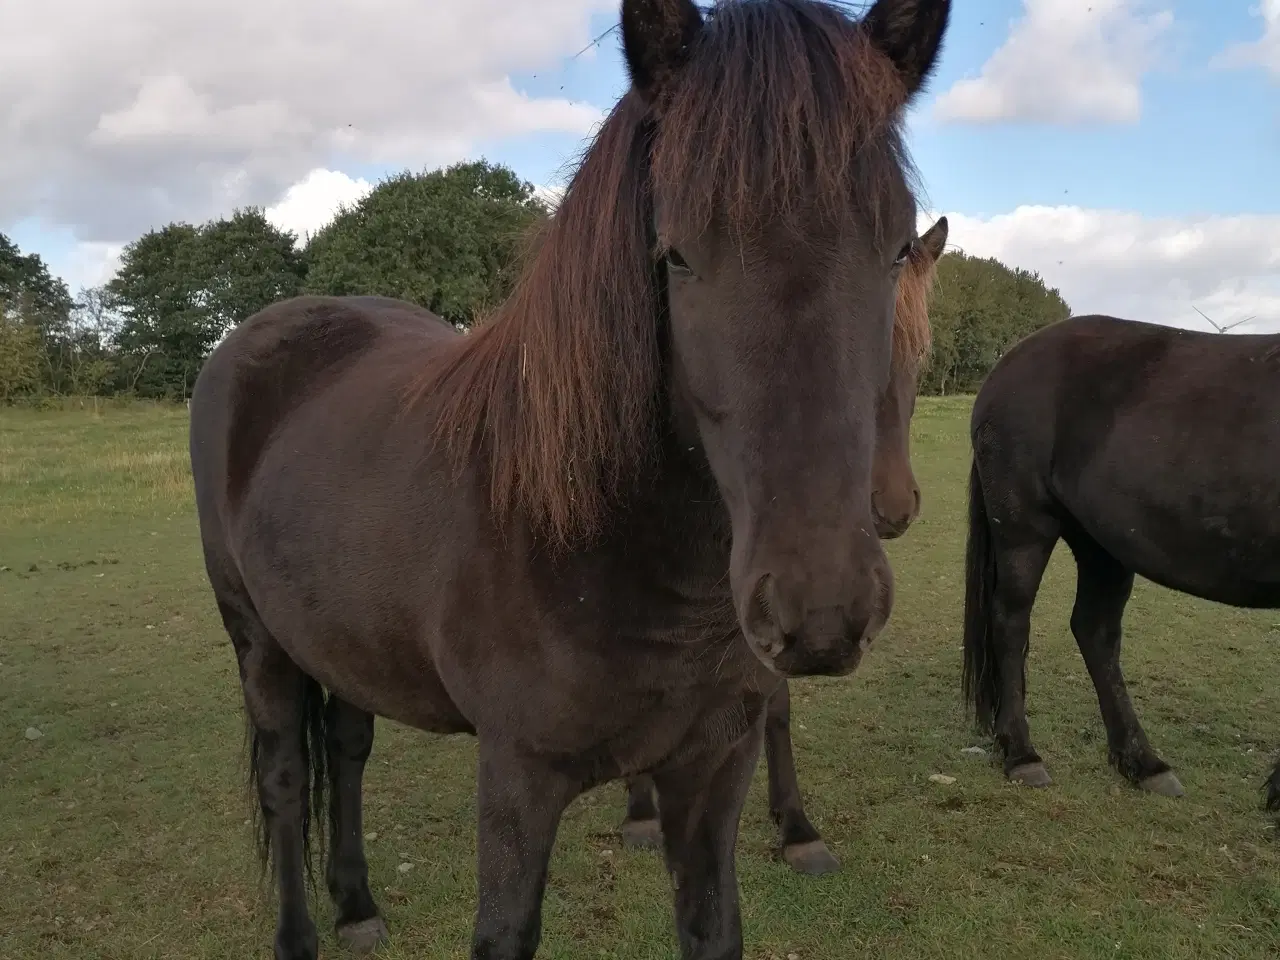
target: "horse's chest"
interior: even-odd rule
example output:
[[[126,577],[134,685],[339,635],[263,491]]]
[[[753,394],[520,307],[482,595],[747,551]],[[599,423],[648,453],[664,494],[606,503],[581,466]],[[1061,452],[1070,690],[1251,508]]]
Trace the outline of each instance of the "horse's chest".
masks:
[[[503,717],[535,751],[568,756],[597,756],[605,778],[649,769],[681,753],[724,746],[742,736],[749,724],[746,702],[773,682],[734,630],[729,636],[710,641],[695,634],[681,644],[669,633],[656,643],[652,637],[615,635],[606,640],[598,637],[574,645],[571,656],[560,648],[523,672],[522,692],[507,699]]]

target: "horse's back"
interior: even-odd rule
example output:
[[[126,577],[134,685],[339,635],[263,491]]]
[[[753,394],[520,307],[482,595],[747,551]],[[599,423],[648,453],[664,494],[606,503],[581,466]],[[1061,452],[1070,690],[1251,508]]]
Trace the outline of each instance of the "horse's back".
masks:
[[[971,428],[976,438],[980,429],[1013,418],[1039,425],[1042,430],[1057,421],[1056,411],[1065,403],[1071,403],[1081,389],[1107,394],[1078,412],[1099,410],[1119,400],[1115,391],[1135,386],[1144,368],[1167,350],[1169,328],[1102,315],[1070,317],[1037,330],[1016,343],[996,362],[977,393],[971,419]]]
[[[1273,391],[1280,338],[1242,335],[1228,336],[1103,315],[1081,315],[1053,323],[1025,337],[998,360],[977,394],[971,422],[975,437],[980,426],[1013,417],[1035,424],[1040,433],[1081,431],[1093,435],[1110,430],[1117,421],[1139,417],[1162,423],[1172,417],[1184,418],[1191,425],[1210,419],[1229,421],[1258,407]]]
[[[190,455],[202,527],[240,501],[268,441],[303,403],[329,390],[380,390],[384,384],[353,384],[352,375],[361,362],[382,354],[391,359],[410,351],[430,351],[435,342],[453,339],[458,334],[444,320],[416,305],[391,298],[371,296],[350,297],[302,296],[276,302],[243,321],[212,352],[195,383],[190,404]]]

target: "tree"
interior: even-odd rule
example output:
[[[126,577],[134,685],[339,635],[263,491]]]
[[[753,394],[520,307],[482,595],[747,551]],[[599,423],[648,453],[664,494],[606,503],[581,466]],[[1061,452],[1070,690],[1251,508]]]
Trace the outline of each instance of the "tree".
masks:
[[[70,393],[80,396],[101,395],[119,386],[116,382],[119,370],[113,341],[119,326],[119,319],[110,309],[109,300],[103,287],[81,288],[73,304],[70,323],[70,351],[67,372]]]
[[[11,363],[21,352],[24,371],[33,343],[37,359],[37,370],[34,378],[25,375],[11,381],[9,389],[15,392],[63,392],[69,348],[72,300],[64,281],[52,275],[41,257],[35,254],[23,255],[17,245],[0,233],[0,318],[6,325],[5,340]]]
[[[308,247],[309,269],[307,291],[332,295],[373,294],[397,297],[414,302],[463,327],[470,325],[480,311],[502,300],[509,292],[516,255],[529,227],[549,214],[530,183],[520,181],[510,169],[481,160],[421,174],[405,172],[382,182],[355,206],[345,209],[313,238]]]
[[[105,306],[123,318],[115,341],[122,351],[128,389],[152,396],[186,397],[206,356],[231,327],[268,304],[299,293],[306,274],[305,256],[296,249],[294,234],[274,228],[259,209],[237,211],[230,219],[211,222],[199,227],[179,222],[148,233],[125,248],[118,273],[105,288]]]
[[[933,348],[929,363],[920,380],[921,393],[954,393],[975,391],[1000,357],[1015,343],[1037,329],[1070,316],[1070,308],[1057,289],[1047,287],[1036,273],[1008,267],[994,258],[979,258],[952,251],[938,261],[938,287],[930,309]]]
[[[40,381],[42,365],[41,344],[39,334],[36,328],[17,319],[16,312],[0,299],[0,400],[6,400],[36,391]]]
[[[294,233],[273,227],[259,208],[235,212],[231,218],[211,222],[201,228],[199,242],[205,272],[204,277],[206,304],[215,325],[219,325],[223,333],[254,313],[279,300],[301,293],[307,273],[306,255],[299,250]]]

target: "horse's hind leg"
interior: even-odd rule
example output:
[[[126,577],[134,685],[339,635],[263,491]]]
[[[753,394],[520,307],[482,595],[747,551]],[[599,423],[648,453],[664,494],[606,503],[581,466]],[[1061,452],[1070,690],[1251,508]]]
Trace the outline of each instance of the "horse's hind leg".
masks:
[[[326,709],[326,740],[330,793],[330,847],[326,870],[326,884],[336,909],[336,930],[339,940],[358,953],[369,952],[389,935],[369,888],[367,863],[363,843],[362,806],[362,776],[374,740],[374,716],[335,696],[330,696]]]
[[[635,849],[656,849],[661,845],[662,839],[657,807],[656,793],[652,776],[639,775],[626,779],[627,801],[627,815],[620,829],[623,845]]]
[[[1052,781],[1032,743],[1026,711],[1026,664],[1029,646],[1031,613],[1040,583],[1057,539],[1056,530],[1051,537],[1029,529],[1022,533],[1006,530],[1001,532],[997,565],[996,586],[992,596],[992,625],[1000,688],[999,706],[994,719],[995,740],[1004,757],[1004,770],[1009,779],[1034,787],[1045,787]]]
[[[768,771],[768,785],[770,812],[779,829],[784,860],[795,872],[808,875],[822,875],[839,870],[840,865],[806,815],[799,789],[790,733],[790,709],[789,686],[785,681],[769,700],[765,728],[765,741]]]
[[[225,626],[236,648],[252,739],[250,779],[256,784],[263,818],[262,853],[272,861],[280,905],[274,947],[275,960],[316,960],[318,953],[317,929],[308,912],[304,871],[313,791],[323,791],[323,745],[310,737],[323,723],[323,689],[296,666],[261,622],[247,598],[238,594],[219,595],[218,603]]]
[[[1129,695],[1120,664],[1123,613],[1131,593],[1134,575],[1087,536],[1077,533],[1067,538],[1077,563],[1077,593],[1071,619],[1071,628],[1094,684],[1107,733],[1110,762],[1123,776],[1144,789],[1167,796],[1182,796],[1183,788],[1169,766],[1152,748],[1137,716]]]

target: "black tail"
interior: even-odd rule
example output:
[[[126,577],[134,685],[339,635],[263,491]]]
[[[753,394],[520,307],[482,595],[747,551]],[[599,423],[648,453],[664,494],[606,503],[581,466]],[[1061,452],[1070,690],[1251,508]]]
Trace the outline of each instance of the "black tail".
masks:
[[[302,819],[304,854],[309,879],[315,880],[311,829],[314,822],[317,826],[315,847],[319,847],[320,863],[325,861],[325,792],[328,781],[326,737],[326,698],[324,688],[312,678],[305,677],[302,704],[301,748],[304,765],[310,772],[310,782],[304,784]],[[248,769],[252,816],[256,835],[258,856],[264,875],[269,865],[271,850],[270,832],[259,800],[259,782],[262,770],[262,748],[260,735],[250,721],[247,728],[249,751]]]
[[[992,732],[999,703],[1000,690],[998,661],[994,654],[991,609],[996,577],[995,557],[985,500],[975,458],[970,470],[968,524],[965,564],[965,588],[962,685],[964,697],[972,706],[979,729],[986,733]]]
[[[1280,761],[1278,761],[1264,787],[1266,795],[1265,799],[1266,809],[1273,812],[1280,813]]]

